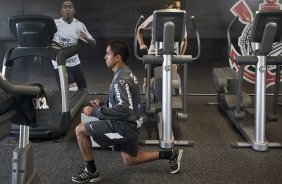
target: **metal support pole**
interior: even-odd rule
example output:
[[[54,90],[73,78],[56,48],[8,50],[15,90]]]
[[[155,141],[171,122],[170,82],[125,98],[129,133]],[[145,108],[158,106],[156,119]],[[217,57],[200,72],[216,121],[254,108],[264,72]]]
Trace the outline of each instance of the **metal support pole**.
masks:
[[[29,126],[24,125],[20,125],[20,129],[19,140],[19,148],[24,148],[28,143],[29,145]]]
[[[268,148],[268,144],[265,139],[265,123],[266,119],[265,112],[266,84],[266,69],[267,71],[266,62],[266,56],[258,56],[258,62],[256,66],[256,81],[255,88],[256,86],[255,99],[255,134],[254,141],[253,146],[252,144],[253,149],[260,151],[266,151]],[[259,44],[255,45],[256,49],[260,48],[259,47]]]
[[[160,145],[163,148],[173,148],[173,142],[174,142],[172,134],[172,108],[171,110],[172,102],[172,93],[171,86],[172,88],[171,79],[171,62],[172,56],[170,55],[163,55],[164,60],[163,63],[163,77],[162,84],[163,88],[162,95],[162,109],[163,113],[162,114],[163,122],[162,135]]]
[[[173,148],[174,144],[174,140],[172,132],[172,82],[171,78],[172,62],[172,56],[174,48],[174,42],[175,26],[173,22],[167,22],[164,24],[163,45],[163,59],[162,72],[163,70],[162,77],[163,75],[162,84],[162,115],[163,121],[162,134],[160,143],[160,147],[169,149]]]

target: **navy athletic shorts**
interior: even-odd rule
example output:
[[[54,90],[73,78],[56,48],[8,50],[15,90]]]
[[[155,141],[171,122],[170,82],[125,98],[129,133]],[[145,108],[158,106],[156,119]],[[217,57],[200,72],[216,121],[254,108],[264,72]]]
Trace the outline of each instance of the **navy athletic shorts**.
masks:
[[[137,156],[138,150],[138,143],[139,129],[135,128],[133,128],[130,124],[118,121],[110,120],[100,120],[96,121],[85,123],[85,127],[86,131],[89,135],[90,136],[92,136],[93,140],[103,148],[114,145],[114,147],[122,151],[127,153],[132,156]]]

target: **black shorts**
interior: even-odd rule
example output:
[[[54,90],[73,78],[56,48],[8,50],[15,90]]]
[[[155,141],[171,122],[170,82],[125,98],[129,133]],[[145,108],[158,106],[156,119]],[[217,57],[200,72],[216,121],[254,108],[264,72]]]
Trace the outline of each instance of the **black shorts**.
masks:
[[[99,120],[97,121],[96,121],[85,123],[85,127],[86,131],[89,135],[90,136],[92,136],[93,140],[103,148],[114,145],[115,147],[116,148],[122,151],[127,153],[132,156],[137,156],[138,150],[138,143],[139,129],[134,128],[129,125],[129,124],[122,122],[110,120]]]
[[[76,83],[79,89],[80,88],[87,88],[86,77],[85,79],[84,73],[80,65],[81,64],[74,66],[70,67],[66,67],[67,74],[68,78],[68,82],[69,84]],[[59,88],[60,86],[60,81],[58,69],[55,69],[56,78]]]

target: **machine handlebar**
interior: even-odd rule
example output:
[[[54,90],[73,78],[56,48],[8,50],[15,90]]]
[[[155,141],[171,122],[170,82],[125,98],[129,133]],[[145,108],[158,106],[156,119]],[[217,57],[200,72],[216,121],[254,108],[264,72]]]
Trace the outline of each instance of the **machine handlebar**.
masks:
[[[29,86],[19,85],[15,85],[11,83],[0,73],[0,89],[1,89],[7,93],[14,94],[18,94],[33,95],[37,95],[41,93],[41,88],[38,86]]]
[[[230,52],[231,54],[231,41],[230,30],[234,23],[234,22],[238,20],[240,18],[237,16],[235,17],[234,18],[229,25],[227,30],[227,34],[228,48],[228,56],[231,61],[235,62],[235,59],[231,57]]]
[[[59,49],[57,54],[57,58],[56,58],[59,65],[63,63],[64,63],[65,66],[65,61],[66,59],[71,57],[78,53],[81,49],[81,47],[78,43],[78,45],[74,45],[72,46]]]
[[[145,64],[162,64],[163,60],[163,57],[159,55],[144,55],[142,59],[142,62]],[[181,64],[188,63],[193,61],[193,59],[191,55],[173,55],[171,59],[172,63],[175,64]]]
[[[195,18],[196,17],[192,16],[191,17],[192,24],[196,34],[197,42],[197,54],[195,58],[192,59],[195,60],[199,59],[201,51],[200,38],[197,24],[195,20]]]
[[[138,20],[135,27],[134,38],[134,54],[137,59],[141,61],[142,61],[142,58],[138,55],[137,46],[137,33],[138,27],[141,21],[144,17],[145,16],[141,15]]]

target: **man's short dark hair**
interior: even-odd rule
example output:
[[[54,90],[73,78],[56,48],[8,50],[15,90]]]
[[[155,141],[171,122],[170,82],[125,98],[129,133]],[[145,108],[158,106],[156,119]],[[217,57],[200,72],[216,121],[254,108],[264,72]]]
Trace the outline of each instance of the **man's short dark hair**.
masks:
[[[73,7],[75,7],[75,3],[74,0],[61,0],[61,6],[63,6],[63,3],[67,1],[70,1],[72,3]]]
[[[125,64],[126,62],[126,61],[129,56],[129,48],[128,43],[124,40],[113,40],[109,42],[108,45],[109,46],[111,47],[111,51],[112,51],[114,55],[120,55],[122,58]]]
[[[167,0],[166,5],[166,9],[168,7],[176,4],[176,2],[180,2],[180,0]]]

